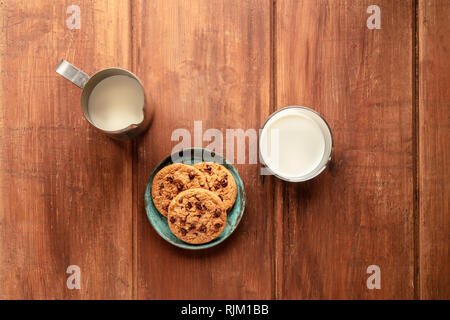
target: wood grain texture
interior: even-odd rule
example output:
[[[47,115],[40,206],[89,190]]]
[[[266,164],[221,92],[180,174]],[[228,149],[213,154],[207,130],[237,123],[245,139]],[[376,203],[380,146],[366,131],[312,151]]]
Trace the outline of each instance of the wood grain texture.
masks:
[[[161,159],[169,154],[178,141],[171,141],[172,132],[178,128],[187,128],[193,137],[194,120],[202,122],[203,129],[216,128],[224,134],[228,128],[257,129],[270,112],[270,19],[271,1],[172,1],[139,1],[134,8],[136,37],[136,72],[144,81],[148,96],[152,97],[155,109],[155,117],[150,131],[137,142],[136,176],[137,190],[137,298],[165,299],[170,298],[193,299],[264,299],[273,297],[274,278],[272,214],[273,210],[271,184],[262,182],[259,176],[259,168],[257,164],[236,165],[246,187],[247,201],[245,214],[235,233],[221,245],[213,249],[200,252],[191,252],[174,247],[158,236],[148,222],[143,205],[143,197],[149,174],[153,168]],[[210,143],[203,142],[203,148]]]
[[[371,1],[367,0],[229,0],[163,0],[141,1],[122,0],[34,1],[18,0],[0,2],[0,299],[97,299],[102,298],[179,299],[367,299],[398,298],[450,299],[449,149],[450,67],[448,58],[450,5],[448,0]],[[238,156],[226,154],[226,129],[258,129],[271,112],[287,105],[305,105],[323,113],[333,130],[335,146],[333,163],[320,177],[303,184],[288,184],[270,177],[261,178],[257,164],[236,164],[246,186],[247,202],[245,215],[234,235],[218,247],[201,252],[190,252],[173,247],[158,236],[146,218],[143,200],[147,179],[155,165],[179,143],[170,138],[175,129],[186,128],[194,138],[194,121],[201,121],[203,132],[213,127],[224,133],[224,155],[235,162]],[[115,66],[133,70],[142,80],[156,115],[149,131],[132,143],[118,143],[98,133],[84,120],[79,102],[81,91],[53,71],[62,57],[90,74],[102,68]],[[74,263],[82,268],[82,290],[68,290],[66,268]],[[366,268],[373,264],[381,266],[381,290],[366,289]],[[73,3],[81,7],[81,30],[66,29],[67,7]],[[368,30],[366,8],[374,3],[381,7],[381,30]],[[207,147],[209,140],[196,144]],[[246,143],[246,156],[252,146]]]
[[[450,208],[449,204],[450,194],[450,67],[449,55],[450,43],[449,39],[450,29],[449,19],[450,15],[450,1],[428,1],[420,0],[419,5],[418,29],[419,33],[419,178],[420,240],[420,297],[424,299],[450,299]]]
[[[1,27],[0,59],[1,63],[0,120],[0,299],[70,299],[127,298],[131,296],[131,245],[131,208],[131,144],[120,144],[94,131],[83,117],[80,105],[81,90],[55,73],[56,66],[63,57],[90,74],[102,68],[111,66],[130,67],[129,38],[130,26],[128,1],[75,1],[81,7],[81,30],[67,30],[66,25],[66,9],[72,1],[20,0],[0,3]],[[81,269],[81,290],[68,290],[66,286],[66,270],[69,265],[78,265]]]
[[[283,228],[277,228],[277,297],[281,299],[344,299],[414,298],[413,140],[412,51],[413,1],[393,1],[381,0],[376,3],[381,9],[381,30],[369,30],[366,26],[367,8],[374,1],[276,1],[276,103],[279,108],[288,105],[304,105],[315,109],[328,120],[334,135],[334,158],[328,170],[316,179],[302,184],[279,183],[277,190],[283,197],[276,202],[278,221],[283,220]],[[368,290],[366,286],[366,268],[372,264],[381,267],[381,290]]]

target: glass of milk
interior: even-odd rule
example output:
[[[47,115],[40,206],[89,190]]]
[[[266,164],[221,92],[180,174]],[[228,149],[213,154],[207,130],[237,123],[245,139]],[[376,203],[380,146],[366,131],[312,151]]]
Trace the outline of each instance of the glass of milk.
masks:
[[[90,77],[85,73],[64,60],[62,60],[55,71],[82,89],[81,100],[82,109],[85,117],[94,127],[106,134],[116,139],[125,140],[133,138],[142,133],[149,127],[152,114],[150,107],[145,103],[145,95],[143,87],[139,79],[130,71],[119,68],[111,68],[100,70]]]
[[[264,124],[262,128],[259,141],[260,155],[262,161],[274,175],[283,180],[291,182],[299,182],[306,181],[315,177],[321,173],[326,167],[331,158],[333,146],[333,138],[330,128],[324,119],[316,112],[309,108],[301,106],[289,106],[272,113]]]

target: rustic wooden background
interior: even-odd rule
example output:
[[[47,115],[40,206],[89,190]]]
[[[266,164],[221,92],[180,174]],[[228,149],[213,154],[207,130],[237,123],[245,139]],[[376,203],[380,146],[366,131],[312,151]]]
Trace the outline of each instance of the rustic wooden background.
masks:
[[[450,299],[450,89],[450,0],[199,0],[97,1],[1,0],[0,84],[0,298],[5,299],[164,299],[168,298],[329,299]],[[235,234],[222,245],[204,252],[190,252],[175,248],[159,237],[149,224],[144,211],[143,196],[150,170],[177,144],[169,139],[175,128],[193,128],[194,120],[202,120],[203,129],[259,128],[266,117],[276,109],[291,104],[310,106],[323,114],[332,127],[335,140],[334,159],[328,170],[316,179],[302,184],[288,184],[271,177],[260,178],[258,165],[237,165],[248,192],[246,213]],[[89,128],[79,105],[80,90],[55,73],[55,67],[62,57],[90,74],[104,67],[115,66],[130,69],[142,79],[156,113],[150,131],[133,142],[118,143]],[[381,267],[381,290],[366,289],[366,268],[373,264]],[[68,30],[66,8],[73,3],[81,7],[81,29]],[[81,290],[68,290],[66,269],[70,264],[81,267]],[[381,30],[367,29],[367,6],[374,4],[381,8]]]

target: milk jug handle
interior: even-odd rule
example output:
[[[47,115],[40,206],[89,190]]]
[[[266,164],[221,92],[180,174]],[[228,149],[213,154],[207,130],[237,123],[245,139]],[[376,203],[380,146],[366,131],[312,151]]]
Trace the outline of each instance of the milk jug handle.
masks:
[[[65,60],[63,58],[56,68],[56,72],[79,87],[83,89],[85,85],[89,79],[89,76],[85,73],[74,66]]]

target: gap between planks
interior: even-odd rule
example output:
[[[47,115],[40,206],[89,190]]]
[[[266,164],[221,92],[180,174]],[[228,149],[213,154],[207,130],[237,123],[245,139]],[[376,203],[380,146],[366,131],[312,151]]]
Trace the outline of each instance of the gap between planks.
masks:
[[[131,143],[132,169],[132,202],[131,206],[132,212],[132,264],[131,299],[135,300],[137,297],[137,226],[138,204],[139,198],[137,181],[138,183],[138,167],[137,163],[138,157],[138,151],[137,153],[138,144],[135,138]],[[130,52],[129,56],[130,62],[130,67],[133,73],[136,74],[136,64],[135,57],[136,57],[135,50],[136,50],[134,32],[135,25],[134,24],[134,2],[130,0],[129,5],[130,37],[129,35],[130,43],[129,48]]]
[[[419,170],[420,166],[419,161],[419,96],[419,43],[419,17],[418,13],[419,7],[419,0],[414,0],[412,6],[412,44],[413,42],[412,51],[412,69],[413,73],[412,86],[413,109],[412,112],[413,117],[412,121],[413,141],[413,211],[414,237],[414,299],[420,299],[420,217],[419,203],[420,199],[419,184]]]
[[[276,67],[277,69],[276,36],[276,14],[277,16],[276,7],[276,0],[273,0],[271,4],[270,13],[270,22],[271,26],[270,31],[270,46],[271,50],[270,55],[271,64],[270,85],[270,112],[272,113],[276,110],[277,92],[276,90],[277,86]],[[272,297],[275,300],[279,298],[278,294],[279,290],[278,275],[278,261],[279,263],[278,254],[278,222],[280,221],[278,216],[277,205],[278,193],[276,189],[278,185],[272,178],[268,182],[273,184],[273,193],[272,195],[273,199],[272,203],[273,207],[272,214],[273,243],[273,269],[272,282],[273,280]]]

